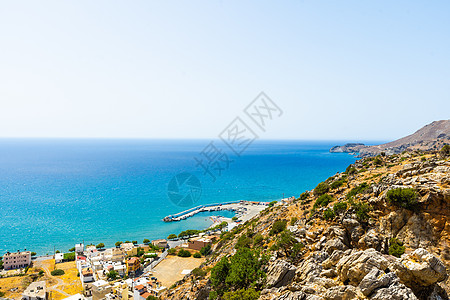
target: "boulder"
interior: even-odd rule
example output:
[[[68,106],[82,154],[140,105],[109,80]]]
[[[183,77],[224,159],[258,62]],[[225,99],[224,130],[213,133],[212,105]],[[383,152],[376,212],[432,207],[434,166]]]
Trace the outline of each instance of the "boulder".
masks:
[[[392,282],[398,281],[398,277],[393,273],[386,273],[376,268],[373,268],[361,281],[358,287],[365,296],[368,296],[376,289],[389,286]]]
[[[358,299],[357,295],[357,291],[355,287],[350,285],[345,285],[347,286],[336,286],[328,289],[324,295],[323,296],[324,299],[329,300],[349,300]]]
[[[291,265],[289,262],[282,260],[277,260],[270,265],[267,271],[267,283],[268,287],[277,287],[286,286],[294,277],[296,270],[295,266]]]
[[[407,268],[412,277],[413,282],[422,286],[429,286],[437,282],[444,281],[447,277],[446,267],[440,259],[433,255],[423,248],[419,248],[410,254],[403,255],[401,259],[401,263]],[[408,279],[412,278],[408,275]]]
[[[418,300],[418,298],[414,295],[413,291],[404,285],[398,282],[393,282],[390,286],[383,288],[377,289],[369,299],[374,300]]]
[[[371,248],[363,251],[356,251],[354,250],[348,255],[343,256],[339,261],[336,266],[336,270],[341,281],[347,284],[347,282],[354,285],[358,285],[365,276],[374,268],[381,270],[387,270],[389,263],[383,255],[375,250],[376,249]]]

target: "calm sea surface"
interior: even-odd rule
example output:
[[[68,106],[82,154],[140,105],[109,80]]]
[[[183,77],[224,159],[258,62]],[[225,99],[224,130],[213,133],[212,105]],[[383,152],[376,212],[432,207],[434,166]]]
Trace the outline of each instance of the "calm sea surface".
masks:
[[[239,157],[235,155],[220,141],[214,141],[214,145],[229,156],[211,167],[215,180],[198,165],[194,157],[206,159],[201,153],[209,144],[210,140],[92,140],[70,139],[0,139],[0,255],[6,251],[29,250],[42,254],[52,253],[54,248],[65,251],[76,243],[83,242],[96,244],[102,242],[110,247],[117,241],[163,238],[186,229],[201,229],[210,225],[209,214],[205,213],[181,222],[165,223],[161,221],[164,216],[185,210],[170,201],[167,194],[168,183],[177,173],[188,172],[194,174],[202,184],[201,197],[193,206],[201,204],[240,200],[267,201],[278,200],[285,196],[296,196],[337,172],[343,171],[355,158],[347,154],[332,154],[327,151],[339,142],[262,141],[255,142]],[[221,212],[226,216],[232,216],[231,212]],[[214,152],[208,152],[210,158]],[[231,161],[227,167],[226,160]]]

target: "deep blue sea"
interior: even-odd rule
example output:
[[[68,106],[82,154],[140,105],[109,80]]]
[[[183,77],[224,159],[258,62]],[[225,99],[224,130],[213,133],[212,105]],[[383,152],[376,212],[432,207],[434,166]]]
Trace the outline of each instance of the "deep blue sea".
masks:
[[[65,251],[80,242],[96,244],[102,242],[111,247],[117,241],[163,238],[186,229],[202,229],[210,225],[209,215],[205,213],[181,222],[163,223],[162,217],[187,209],[176,205],[168,197],[168,183],[176,175],[185,171],[195,175],[201,183],[201,196],[191,207],[201,204],[241,200],[266,201],[278,200],[285,196],[296,196],[337,172],[342,171],[356,159],[349,154],[330,154],[329,148],[341,142],[258,141],[249,146],[240,156],[236,155],[221,142],[215,140],[211,147],[210,140],[185,140],[29,139],[0,139],[0,253],[26,249],[42,255],[53,252],[54,247],[58,250]],[[211,163],[209,170],[215,179],[200,166],[194,158],[202,159],[204,166],[208,159]],[[231,212],[222,212],[227,216],[231,216]]]

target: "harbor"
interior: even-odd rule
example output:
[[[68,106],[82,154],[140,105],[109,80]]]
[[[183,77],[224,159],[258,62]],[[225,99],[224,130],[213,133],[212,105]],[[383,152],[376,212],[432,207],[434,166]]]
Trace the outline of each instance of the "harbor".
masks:
[[[204,212],[221,211],[226,210],[235,212],[237,217],[243,221],[251,218],[258,212],[264,209],[268,206],[269,202],[265,202],[247,201],[242,200],[240,201],[236,201],[221,203],[200,205],[190,209],[180,212],[176,214],[167,216],[163,218],[163,222],[168,222],[179,221],[184,220],[193,216],[199,213]]]

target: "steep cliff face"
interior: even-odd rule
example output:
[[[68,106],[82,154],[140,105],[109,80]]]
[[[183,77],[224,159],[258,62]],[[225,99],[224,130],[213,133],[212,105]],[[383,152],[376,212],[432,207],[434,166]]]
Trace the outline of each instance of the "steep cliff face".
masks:
[[[389,155],[394,154],[398,154],[404,151],[413,151],[417,150],[426,151],[431,151],[441,149],[442,146],[446,144],[450,144],[450,120],[441,120],[439,121],[435,121],[418,130],[412,134],[389,143],[373,146],[366,146],[362,144],[347,144],[343,146],[336,146],[330,149],[330,152],[335,152],[358,153],[360,157],[373,156],[380,154],[382,151]]]
[[[319,185],[315,190],[303,193],[299,198],[287,203],[280,203],[262,212],[260,216],[239,226],[230,233],[225,233],[215,246],[214,252],[195,275],[187,275],[184,280],[163,295],[161,299],[211,299],[216,297],[218,286],[213,279],[211,270],[221,258],[235,256],[237,249],[244,247],[255,249],[271,258],[260,268],[266,275],[254,282],[255,293],[242,299],[412,299],[448,299],[449,286],[448,271],[450,264],[450,162],[448,157],[441,157],[437,152],[413,153],[362,159],[350,166],[345,173],[337,174]],[[218,292],[220,299],[237,299],[237,294]],[[221,285],[231,291],[235,290],[232,285]]]

